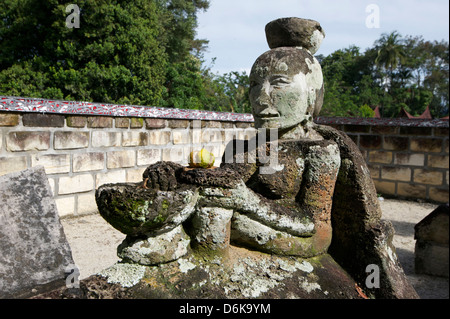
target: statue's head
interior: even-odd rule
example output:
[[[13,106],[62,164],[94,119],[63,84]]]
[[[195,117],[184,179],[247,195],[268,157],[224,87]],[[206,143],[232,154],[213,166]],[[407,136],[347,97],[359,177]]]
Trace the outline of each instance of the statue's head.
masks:
[[[278,47],[266,52],[257,59],[252,68],[250,75],[250,97],[256,128],[277,129],[282,133],[312,121],[314,116],[318,116],[323,102],[323,77],[320,64],[312,55],[309,50],[296,46],[294,41],[293,46]],[[312,20],[306,20],[310,26]],[[313,32],[318,28],[312,28]]]

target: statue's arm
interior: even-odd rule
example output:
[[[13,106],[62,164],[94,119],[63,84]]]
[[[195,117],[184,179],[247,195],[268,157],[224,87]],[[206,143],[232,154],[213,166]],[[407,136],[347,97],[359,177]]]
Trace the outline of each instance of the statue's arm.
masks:
[[[311,216],[317,224],[324,221],[326,222],[330,220],[333,196],[338,175],[341,164],[341,159],[339,147],[334,141],[324,140],[304,146],[305,161],[305,165],[300,192],[295,199],[304,212]]]

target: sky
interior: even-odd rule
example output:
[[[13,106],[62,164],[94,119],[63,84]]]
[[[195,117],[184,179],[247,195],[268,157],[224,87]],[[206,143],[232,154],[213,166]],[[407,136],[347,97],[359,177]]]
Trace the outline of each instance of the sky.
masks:
[[[359,47],[361,52],[373,46],[374,42],[384,33],[390,33],[397,30],[402,36],[422,36],[426,40],[449,41],[449,0],[443,0],[296,0],[210,0],[210,7],[207,11],[198,13],[198,21],[197,38],[209,40],[208,50],[205,54],[206,65],[212,66],[213,73],[225,73],[233,71],[244,71],[249,72],[255,60],[263,53],[269,49],[265,35],[265,25],[271,21],[284,17],[296,17],[317,20],[327,34],[317,54],[328,55],[339,49],[343,49],[355,45]],[[217,59],[212,63],[213,58]]]

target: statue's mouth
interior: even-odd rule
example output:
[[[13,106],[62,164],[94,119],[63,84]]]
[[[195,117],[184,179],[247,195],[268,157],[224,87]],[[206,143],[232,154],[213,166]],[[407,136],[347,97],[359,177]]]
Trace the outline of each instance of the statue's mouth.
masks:
[[[279,119],[281,117],[279,113],[273,114],[257,115],[255,115],[255,119],[256,118],[260,120],[266,121]]]

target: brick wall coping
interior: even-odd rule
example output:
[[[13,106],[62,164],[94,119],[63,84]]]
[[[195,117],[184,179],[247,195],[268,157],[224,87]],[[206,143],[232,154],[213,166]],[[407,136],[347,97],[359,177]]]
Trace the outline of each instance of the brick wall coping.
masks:
[[[326,117],[318,117],[314,120],[316,124],[331,125],[351,125],[374,126],[385,126],[408,127],[434,127],[449,128],[449,119],[418,119],[396,118],[355,118],[333,117],[328,118]]]
[[[124,117],[156,118],[165,119],[179,119],[220,121],[243,122],[254,122],[253,114],[248,114],[194,110],[126,105],[119,105],[99,103],[66,101],[4,96],[0,96],[0,111],[22,112],[31,113],[45,113],[79,115],[90,115]],[[317,124],[332,125],[355,125],[378,126],[419,127],[440,127],[449,128],[449,119],[435,119],[431,120],[425,119],[385,118],[362,118],[326,117],[318,117],[314,120]]]
[[[0,96],[0,111],[35,113],[68,114],[73,115],[94,115],[103,116],[126,117],[154,118],[165,119],[173,119],[217,121],[246,122],[254,122],[252,114],[245,114],[222,112],[217,112],[198,110],[187,110],[171,108],[149,107],[145,106],[119,105],[99,103],[50,100],[44,99],[4,96]]]

